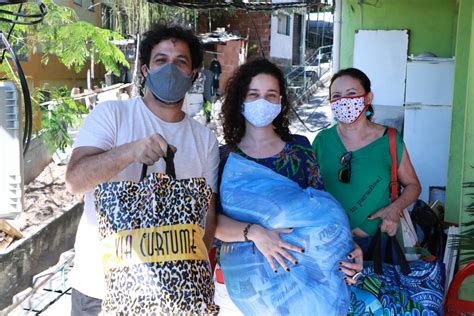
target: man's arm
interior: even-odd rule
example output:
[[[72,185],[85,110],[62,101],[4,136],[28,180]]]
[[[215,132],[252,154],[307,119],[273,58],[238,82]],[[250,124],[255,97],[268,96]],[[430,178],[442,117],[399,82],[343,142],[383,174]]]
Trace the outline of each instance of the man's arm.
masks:
[[[130,143],[122,146],[106,151],[96,147],[80,147],[73,150],[66,172],[66,187],[69,192],[75,194],[89,191],[100,183],[106,182],[121,171],[133,161],[132,152],[128,150]]]
[[[208,209],[206,220],[205,234],[204,235],[203,239],[206,245],[208,251],[211,249],[213,242],[215,234],[216,228],[216,202],[217,198],[216,197],[216,193],[213,193],[211,199]]]
[[[74,194],[86,192],[91,190],[100,183],[106,182],[116,175],[130,164],[136,162],[144,163],[148,165],[152,165],[163,156],[164,158],[167,145],[166,141],[157,133],[152,136],[119,146],[110,150],[106,151],[96,147],[80,147],[73,150],[66,173],[66,187],[69,192]]]

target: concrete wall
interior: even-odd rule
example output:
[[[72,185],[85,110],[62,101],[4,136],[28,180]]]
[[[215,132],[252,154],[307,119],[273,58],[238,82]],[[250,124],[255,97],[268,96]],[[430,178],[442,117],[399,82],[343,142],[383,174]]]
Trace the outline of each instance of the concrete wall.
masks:
[[[25,185],[26,185],[35,179],[44,169],[52,160],[52,154],[47,145],[40,137],[36,137],[31,140],[27,153],[24,158],[24,176],[23,180]]]
[[[271,33],[270,54],[270,58],[276,63],[281,66],[291,66],[294,58],[296,63],[298,56],[293,56],[295,52],[300,50],[294,50],[294,45],[303,45],[302,50],[300,53],[300,57],[304,57],[305,38],[306,18],[304,13],[302,17],[302,28],[294,30],[295,14],[290,16],[289,31],[289,35],[281,34],[277,33],[278,27],[278,15],[272,15],[271,22]],[[297,32],[301,33],[301,42],[297,44],[293,44],[294,37]],[[293,2],[293,0],[275,0],[271,2],[277,3]],[[301,63],[305,61],[300,60]]]
[[[61,253],[73,248],[78,224],[83,210],[82,204],[77,204],[31,236],[16,242],[4,252],[0,252],[0,310],[1,310],[12,304],[12,297],[16,294],[31,286],[32,277],[37,274],[56,264]]]
[[[74,3],[74,0],[55,0],[55,3],[59,5],[66,6],[70,7],[70,8],[74,9],[80,20],[88,22],[95,25],[100,25],[101,20],[100,19],[100,5],[93,6],[93,10],[89,10],[88,8],[91,4],[91,0],[82,0],[82,5]],[[96,4],[101,1],[95,1]]]
[[[367,4],[358,5],[358,0],[343,0],[342,13],[341,56],[341,68],[352,67],[355,30],[363,29],[369,30],[380,29],[409,29],[409,54],[417,54],[429,51],[440,57],[453,57],[456,39],[457,0],[387,0],[379,1],[377,6],[371,6]]]
[[[46,84],[52,87],[58,87],[66,85],[70,87],[74,86],[76,84],[85,88],[87,84],[87,70],[90,66],[87,63],[79,73],[75,72],[73,69],[69,70],[62,64],[59,61],[55,56],[50,56],[48,64],[44,65],[41,61],[42,56],[38,54],[30,56],[27,62],[22,62],[22,67],[28,79],[28,84],[31,91],[35,88],[40,87]],[[95,78],[103,78],[105,73],[104,68],[99,65],[95,65]]]
[[[289,24],[290,27],[289,34],[290,35],[280,34],[277,32],[278,22],[278,17],[272,14],[271,21],[271,32],[270,53],[270,57],[273,58],[284,59],[289,60],[289,64],[291,65],[292,56],[293,52],[293,16],[288,16],[291,20]]]

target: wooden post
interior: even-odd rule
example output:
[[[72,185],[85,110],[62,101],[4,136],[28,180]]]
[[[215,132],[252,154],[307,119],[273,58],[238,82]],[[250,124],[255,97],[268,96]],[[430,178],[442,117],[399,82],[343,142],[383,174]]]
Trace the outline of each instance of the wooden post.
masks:
[[[0,231],[2,231],[7,235],[2,239],[4,240],[0,240],[0,251],[4,250],[5,249],[16,239],[23,238],[23,236],[20,231],[19,231],[5,220],[4,219],[0,219]]]
[[[135,63],[132,78],[132,84],[133,84],[131,93],[131,97],[134,97],[139,95],[140,89],[140,85],[138,71],[140,65],[139,64],[139,56],[140,38],[140,34],[137,34],[136,45],[136,50]]]

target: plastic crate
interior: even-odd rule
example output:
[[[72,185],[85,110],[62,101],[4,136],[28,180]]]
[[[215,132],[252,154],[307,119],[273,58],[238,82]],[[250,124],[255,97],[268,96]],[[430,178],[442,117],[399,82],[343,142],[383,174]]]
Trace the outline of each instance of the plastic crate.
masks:
[[[458,272],[455,276],[449,288],[445,303],[445,316],[457,316],[474,315],[474,302],[465,300],[459,299],[459,290],[464,280],[469,276],[474,275],[474,261],[472,261]]]

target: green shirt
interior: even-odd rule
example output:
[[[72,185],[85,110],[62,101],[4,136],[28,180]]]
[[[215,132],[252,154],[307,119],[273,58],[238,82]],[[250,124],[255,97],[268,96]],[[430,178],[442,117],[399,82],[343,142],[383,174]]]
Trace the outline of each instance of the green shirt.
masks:
[[[340,158],[347,151],[337,132],[336,125],[328,129],[321,131],[317,136],[312,145],[320,165],[320,172],[327,191],[333,195],[343,206],[349,217],[351,228],[359,228],[370,235],[374,235],[380,223],[379,219],[372,220],[366,219],[369,215],[390,204],[390,190],[389,186],[391,174],[391,162],[388,133],[369,144],[353,152],[351,162],[351,175],[349,183],[343,183],[338,180],[338,174],[341,167]],[[397,131],[397,157],[399,166],[401,159],[404,145],[401,137]]]

